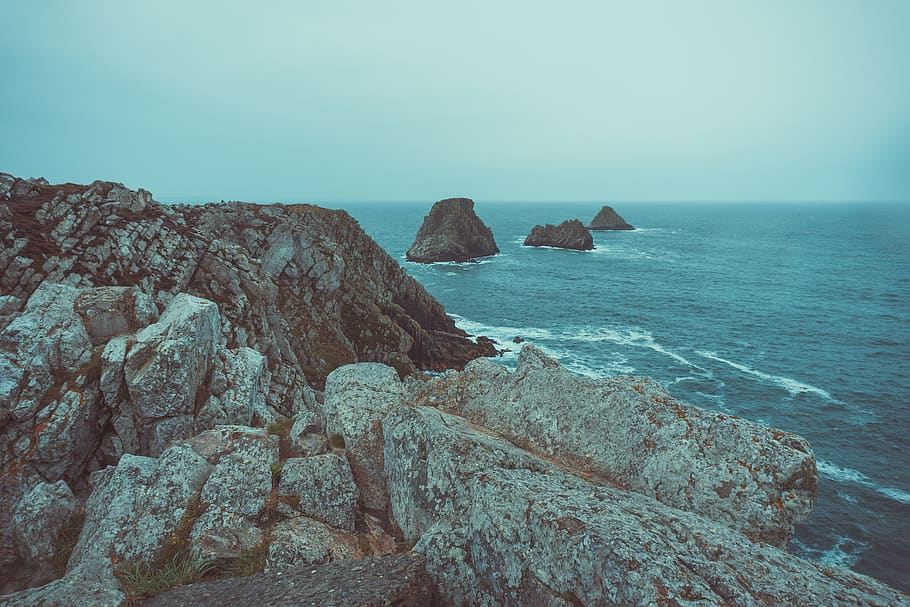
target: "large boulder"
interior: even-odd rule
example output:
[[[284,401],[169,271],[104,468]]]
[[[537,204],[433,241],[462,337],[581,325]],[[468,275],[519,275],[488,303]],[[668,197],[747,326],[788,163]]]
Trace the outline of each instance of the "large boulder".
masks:
[[[278,487],[279,496],[291,499],[293,504],[302,514],[325,522],[335,527],[352,531],[355,527],[356,508],[359,492],[346,459],[338,455],[332,453],[303,458],[291,458],[284,462]]]
[[[624,220],[612,207],[604,205],[588,226],[588,230],[634,230],[635,228]]]
[[[362,506],[366,510],[384,516],[388,502],[388,495],[383,475],[381,419],[391,410],[401,405],[405,398],[405,389],[395,370],[390,367],[376,363],[360,363],[341,367],[330,374],[327,380],[324,406],[326,418],[326,431],[331,435],[340,435],[343,439],[354,477],[360,489]]]
[[[355,534],[337,529],[319,521],[303,516],[297,516],[278,522],[272,531],[265,571],[281,571],[304,565],[314,565],[336,560],[361,558],[365,556],[360,547],[360,540]]]
[[[465,198],[450,198],[436,202],[424,220],[413,243],[406,253],[407,260],[425,263],[448,261],[466,261],[495,254],[499,252],[491,230],[485,225],[475,213],[473,200]]]
[[[385,462],[393,513],[407,539],[418,540],[414,550],[426,555],[429,570],[450,604],[493,605],[689,606],[698,607],[741,605],[788,606],[909,606],[910,598],[875,581],[842,568],[828,567],[802,560],[768,544],[753,542],[738,532],[698,515],[673,508],[637,493],[626,491],[589,472],[575,470],[531,455],[463,419],[426,407],[401,407],[384,418]]]
[[[807,441],[796,435],[679,402],[656,382],[645,378],[619,377],[597,381],[571,373],[529,343],[522,350],[514,373],[490,361],[476,361],[454,379],[437,379],[418,395],[418,402],[440,406],[500,433],[517,443],[536,452],[570,462],[627,488],[679,509],[695,512],[757,540],[783,546],[791,536],[795,525],[810,513],[816,497],[817,475],[813,453]]]
[[[182,293],[175,297],[157,322],[142,329],[135,337],[135,342],[127,352],[124,364],[124,377],[132,408],[131,412],[142,450],[152,456],[160,455],[169,442],[191,437],[197,400],[204,403],[205,397],[200,398],[200,393],[206,389],[206,378],[212,366],[221,338],[218,306],[210,301]]]
[[[60,548],[60,534],[79,509],[79,504],[69,487],[62,479],[54,483],[41,483],[22,497],[14,514],[13,532],[25,565],[31,573],[27,585],[34,586],[46,583],[55,577],[54,561]]]
[[[559,226],[551,224],[535,226],[526,238],[523,244],[527,246],[544,246],[580,250],[590,250],[594,248],[592,235],[578,219],[563,221]]]

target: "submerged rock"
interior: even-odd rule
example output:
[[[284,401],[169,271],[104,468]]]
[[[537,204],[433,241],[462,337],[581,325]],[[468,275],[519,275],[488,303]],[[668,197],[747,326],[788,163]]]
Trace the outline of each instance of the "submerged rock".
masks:
[[[592,236],[578,219],[565,221],[557,226],[551,224],[535,226],[526,238],[523,244],[527,246],[546,246],[560,248],[582,250],[590,250],[594,248]]]
[[[474,201],[466,198],[451,198],[442,200],[434,204],[429,214],[425,217],[414,242],[408,250],[406,255],[408,260],[425,263],[445,261],[466,261],[495,254],[499,252],[491,230],[481,221],[474,211]]]
[[[588,226],[588,230],[634,230],[635,228],[624,220],[612,207],[604,205]]]

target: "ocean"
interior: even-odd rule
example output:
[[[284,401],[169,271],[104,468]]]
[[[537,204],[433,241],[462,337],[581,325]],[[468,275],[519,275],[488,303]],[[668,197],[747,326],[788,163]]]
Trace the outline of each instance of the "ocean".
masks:
[[[409,203],[359,203],[328,205],[345,210],[444,305],[459,327],[474,335],[487,335],[509,350],[499,361],[514,367],[519,347],[511,342],[517,336],[536,344],[574,372],[594,377],[622,374],[648,375],[662,382],[677,398],[702,407],[748,418],[807,437],[815,449],[820,477],[818,503],[789,546],[792,553],[827,564],[845,566],[910,592],[910,250],[910,205],[809,203],[789,204],[610,203],[637,231],[594,233],[594,252],[522,247],[523,240],[533,225],[578,218],[587,224],[600,207],[591,203],[478,203],[474,210],[493,231],[501,253],[474,263],[415,264],[404,257],[430,205]]]

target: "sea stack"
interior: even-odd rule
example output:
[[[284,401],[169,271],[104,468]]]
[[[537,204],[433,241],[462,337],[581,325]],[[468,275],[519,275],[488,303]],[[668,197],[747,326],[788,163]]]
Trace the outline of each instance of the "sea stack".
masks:
[[[590,250],[594,248],[592,235],[578,219],[565,221],[557,226],[551,224],[535,226],[524,241],[524,246],[546,246],[569,249],[584,250]]]
[[[604,205],[587,228],[591,230],[635,230],[634,226],[628,223],[611,207]]]
[[[466,261],[495,254],[499,252],[491,230],[480,219],[474,211],[474,201],[467,198],[450,198],[436,202],[424,220],[417,234],[414,242],[408,250],[406,256],[408,260],[423,263],[447,261]]]

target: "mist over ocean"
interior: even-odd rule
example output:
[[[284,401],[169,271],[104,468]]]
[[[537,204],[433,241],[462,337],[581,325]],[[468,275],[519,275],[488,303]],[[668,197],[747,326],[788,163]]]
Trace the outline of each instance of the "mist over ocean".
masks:
[[[513,349],[499,360],[514,367],[519,347],[511,342],[516,335],[541,347],[573,371],[595,377],[623,374],[649,375],[664,383],[677,398],[703,407],[752,419],[808,438],[815,450],[820,476],[818,504],[789,547],[793,553],[828,564],[847,566],[908,592],[910,584],[910,451],[910,207],[884,204],[612,204],[638,230],[630,232],[594,232],[594,252],[525,248],[521,243],[532,226],[577,217],[587,224],[600,207],[592,203],[531,204],[478,202],[474,209],[493,231],[502,253],[475,263],[422,265],[405,261],[405,253],[431,204],[335,204],[353,214],[365,230],[434,295],[463,330],[497,339],[501,347]]]

